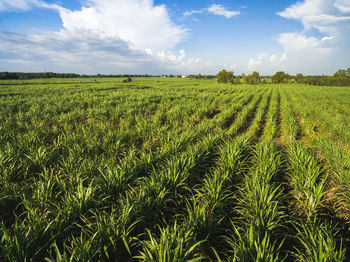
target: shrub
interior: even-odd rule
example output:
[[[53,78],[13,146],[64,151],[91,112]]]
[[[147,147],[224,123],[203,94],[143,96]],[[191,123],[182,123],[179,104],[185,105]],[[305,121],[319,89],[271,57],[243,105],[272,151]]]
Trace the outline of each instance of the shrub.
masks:
[[[131,77],[127,77],[129,78],[123,80],[122,83],[127,83],[132,82],[132,78]]]

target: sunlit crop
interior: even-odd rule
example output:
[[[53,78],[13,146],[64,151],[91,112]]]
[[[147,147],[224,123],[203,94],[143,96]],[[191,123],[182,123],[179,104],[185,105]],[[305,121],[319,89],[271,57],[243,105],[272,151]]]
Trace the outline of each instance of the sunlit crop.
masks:
[[[9,261],[258,261],[350,261],[350,106],[350,89],[346,87],[320,87],[298,84],[275,84],[239,85],[219,84],[209,79],[182,79],[136,78],[126,84],[117,78],[102,78],[97,81],[90,79],[10,81],[0,86],[0,261]]]

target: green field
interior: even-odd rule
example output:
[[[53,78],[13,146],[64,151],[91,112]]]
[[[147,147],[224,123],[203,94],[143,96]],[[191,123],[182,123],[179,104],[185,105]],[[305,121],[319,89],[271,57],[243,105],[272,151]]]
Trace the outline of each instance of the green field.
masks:
[[[134,78],[131,83],[121,83],[123,79],[110,78],[84,79],[50,79],[0,82],[0,261],[218,261],[350,261],[350,87],[319,87],[297,84],[233,85],[218,84],[213,80],[145,78]]]

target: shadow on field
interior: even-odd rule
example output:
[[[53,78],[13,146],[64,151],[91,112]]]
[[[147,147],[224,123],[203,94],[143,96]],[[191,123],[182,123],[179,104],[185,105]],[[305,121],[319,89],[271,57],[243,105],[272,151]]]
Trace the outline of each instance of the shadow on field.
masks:
[[[242,111],[244,107],[252,101],[253,97],[254,96],[250,96],[240,107],[239,109],[226,119],[222,125],[222,128],[226,129],[230,127],[234,121],[237,115]]]
[[[272,91],[269,95],[267,103],[264,109],[263,114],[261,120],[261,122],[259,124],[259,128],[256,135],[257,138],[261,138],[263,134],[264,129],[265,131],[265,127],[267,120],[267,116],[269,109],[271,101]]]

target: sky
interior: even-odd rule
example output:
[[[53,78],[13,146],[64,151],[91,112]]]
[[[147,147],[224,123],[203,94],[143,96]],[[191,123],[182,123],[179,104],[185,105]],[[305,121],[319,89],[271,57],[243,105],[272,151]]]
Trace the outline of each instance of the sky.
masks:
[[[215,74],[222,69],[232,70],[235,74],[250,73],[257,70],[261,75],[271,75],[278,71],[294,74],[301,73],[309,75],[322,74],[334,74],[337,70],[350,67],[350,0],[304,0],[300,1],[288,0],[281,1],[275,0],[196,0],[40,0],[0,0],[0,71],[19,72],[70,72],[82,74],[199,74]]]

